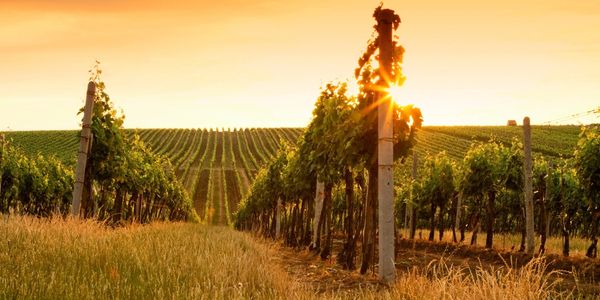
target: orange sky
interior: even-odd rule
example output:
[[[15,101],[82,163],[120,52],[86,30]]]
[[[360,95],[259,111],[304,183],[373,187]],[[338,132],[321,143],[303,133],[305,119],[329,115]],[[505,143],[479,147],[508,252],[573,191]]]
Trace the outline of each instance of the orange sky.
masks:
[[[76,112],[83,102],[88,70],[97,58],[101,61],[108,92],[127,116],[126,127],[259,127],[306,126],[320,86],[330,80],[351,78],[358,58],[373,30],[372,12],[379,0],[314,1],[238,0],[207,1],[75,0],[0,0],[0,129],[75,129],[79,122]],[[426,0],[422,1],[386,1],[384,6],[397,10],[403,21],[398,34],[405,49],[405,100],[423,108],[425,124],[504,124],[508,118],[520,120],[528,114],[536,124],[589,110],[600,106],[600,0],[526,0],[484,1],[464,0]],[[599,121],[597,118],[569,119],[569,123]]]

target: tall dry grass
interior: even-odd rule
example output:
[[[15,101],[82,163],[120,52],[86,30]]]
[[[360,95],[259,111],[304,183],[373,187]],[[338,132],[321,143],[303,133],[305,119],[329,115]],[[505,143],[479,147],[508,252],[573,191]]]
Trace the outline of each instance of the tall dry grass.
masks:
[[[495,250],[519,250],[521,239],[520,233],[495,233],[493,241]],[[575,236],[570,238],[570,256],[585,256],[586,251],[590,244],[590,240],[585,238]],[[553,254],[562,255],[562,236],[553,236],[547,237],[546,246],[546,254]],[[429,236],[429,229],[418,229],[415,236],[419,239],[427,240]],[[486,232],[479,232],[476,245],[481,247],[485,247],[486,237]],[[452,230],[446,230],[442,240],[446,242],[452,242]],[[473,233],[467,231],[465,240],[463,244],[469,245]],[[536,251],[539,247],[541,242],[539,235],[536,235],[535,239]],[[406,236],[408,234],[408,230],[402,228],[401,233]],[[439,241],[438,231],[436,231],[434,240]],[[458,238],[460,238],[460,233],[457,232]]]
[[[163,223],[115,229],[111,229],[92,221],[87,221],[0,216],[0,298],[87,299],[109,298],[130,299],[383,299],[530,299],[568,298],[574,295],[556,292],[554,288],[557,279],[546,272],[543,261],[535,260],[524,268],[495,270],[481,268],[473,272],[448,265],[441,260],[424,269],[415,268],[399,277],[398,281],[389,288],[367,288],[348,291],[332,291],[325,294],[314,294],[310,288],[294,281],[271,256],[275,254],[268,244],[255,240],[251,235],[234,231],[230,228],[180,223]]]
[[[524,267],[519,269],[503,268],[492,270],[483,266],[472,272],[464,268],[448,265],[444,260],[432,262],[426,269],[413,268],[410,272],[401,274],[396,282],[388,288],[376,290],[372,288],[349,292],[345,291],[340,293],[332,292],[326,295],[328,299],[434,299],[497,300],[512,299],[516,300],[539,299],[570,299],[582,297],[574,291],[557,291],[557,285],[562,279],[552,275],[563,276],[568,275],[555,272],[547,272],[545,263],[543,259],[534,259]]]
[[[25,217],[5,217],[0,220],[0,298],[87,299],[110,298],[133,299],[181,299],[284,298],[289,291],[289,282],[280,280],[285,274],[271,268],[267,249],[252,240],[250,236],[222,227],[209,227],[196,224],[174,223],[111,229],[92,221],[84,221],[53,219],[48,220]]]

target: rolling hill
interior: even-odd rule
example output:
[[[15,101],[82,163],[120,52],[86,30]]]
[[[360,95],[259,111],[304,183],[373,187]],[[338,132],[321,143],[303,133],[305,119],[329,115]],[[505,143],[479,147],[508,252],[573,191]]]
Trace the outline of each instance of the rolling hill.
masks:
[[[275,156],[282,142],[294,143],[303,130],[299,128],[254,128],[252,129],[224,129],[218,130],[196,129],[129,129],[129,133],[137,132],[142,140],[155,152],[164,155],[169,158],[176,169],[176,174],[192,198],[197,212],[206,223],[227,225],[239,202],[251,184],[259,169]],[[418,133],[416,151],[421,158],[426,155],[446,151],[451,158],[461,160],[472,142],[487,141],[492,136],[501,143],[510,144],[513,138],[521,138],[523,130],[519,127],[495,126],[426,126]],[[19,146],[29,155],[54,155],[66,164],[74,167],[78,145],[78,131],[17,131],[4,133],[14,144]],[[532,126],[533,152],[552,157],[571,156],[580,131],[579,126]]]

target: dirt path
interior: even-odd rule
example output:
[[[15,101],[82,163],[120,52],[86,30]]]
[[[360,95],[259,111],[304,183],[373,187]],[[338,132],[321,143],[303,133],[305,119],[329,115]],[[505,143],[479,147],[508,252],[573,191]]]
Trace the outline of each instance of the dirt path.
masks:
[[[219,174],[219,179],[218,183],[219,189],[219,194],[220,204],[219,211],[220,209],[219,225],[228,225],[228,221],[229,217],[227,214],[229,209],[227,206],[229,205],[227,201],[232,201],[227,197],[225,189],[225,180],[226,180],[222,169],[221,169],[216,172]]]
[[[250,186],[250,182],[248,178],[244,169],[240,168],[239,168],[235,171],[238,172],[240,178],[242,182],[242,190],[240,191],[242,196],[247,192]]]
[[[212,199],[210,199],[211,205],[212,203],[212,208],[216,215],[213,218],[212,223],[216,225],[227,225],[225,213],[224,199],[223,194],[223,187],[221,169],[219,168],[213,168],[211,177],[212,176],[211,180],[212,186]]]
[[[432,243],[425,241],[419,241],[415,242],[403,240],[399,245],[396,258],[399,276],[415,267],[421,270],[427,270],[428,266],[443,261],[448,266],[455,266],[461,268],[466,272],[474,272],[479,269],[499,271],[509,268],[518,268],[525,263],[525,254],[493,251],[489,251],[482,248],[465,246],[458,246],[446,243]],[[335,263],[340,243],[334,243],[334,257],[327,260],[321,260],[319,256],[307,250],[300,250],[284,246],[279,243],[272,247],[277,247],[273,261],[282,266],[297,283],[316,293],[359,289],[367,287],[382,288],[383,286],[378,282],[375,268],[371,268],[366,275],[360,275],[357,270],[353,271],[344,270]],[[561,276],[561,282],[558,286],[559,289],[570,291],[578,288],[587,295],[600,296],[600,286],[594,283],[594,279],[580,277],[577,283],[570,273]],[[574,265],[579,265],[578,258],[574,258],[566,260],[547,256],[548,270],[571,270],[568,264],[572,260]],[[597,264],[593,263],[576,267],[578,273],[588,272]]]
[[[208,191],[209,185],[208,187],[209,182],[208,182],[210,175],[210,170],[204,169],[198,174],[197,178],[198,182],[193,196],[193,200],[194,206],[199,217],[203,219],[206,217],[207,201]]]
[[[381,286],[376,277],[369,274],[364,276],[355,271],[350,271],[344,270],[336,264],[334,259],[321,260],[319,256],[314,253],[307,250],[297,250],[278,244],[274,246],[276,249],[275,254],[272,258],[276,264],[280,265],[282,269],[286,270],[290,276],[297,283],[304,288],[315,293],[323,293],[333,291],[340,291],[364,288],[368,286],[377,287]]]

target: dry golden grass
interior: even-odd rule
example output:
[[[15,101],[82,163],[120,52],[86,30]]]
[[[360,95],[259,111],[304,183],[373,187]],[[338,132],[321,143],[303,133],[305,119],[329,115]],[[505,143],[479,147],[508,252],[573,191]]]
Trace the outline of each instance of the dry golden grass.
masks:
[[[516,250],[520,248],[521,237],[520,233],[513,234],[507,233],[495,233],[493,242],[494,244],[494,248],[498,250]],[[571,237],[570,242],[570,256],[585,256],[586,251],[590,244],[590,240],[579,237]],[[553,254],[562,255],[562,236],[551,236],[547,238],[546,247],[546,254]],[[425,240],[429,238],[429,229],[418,229],[416,232],[416,237]],[[477,245],[481,247],[485,247],[486,233],[481,231],[478,235]],[[448,230],[444,232],[443,241],[448,242],[452,242],[452,232]],[[472,233],[467,231],[465,241],[462,243],[469,245]],[[535,239],[536,251],[539,247],[540,243],[540,236],[536,235]],[[439,241],[438,231],[436,231],[434,240]],[[407,230],[403,229],[402,234],[407,234]],[[457,232],[458,238],[461,234]]]
[[[209,227],[196,224],[174,223],[159,223],[146,226],[135,226],[113,230],[91,221],[82,221],[53,219],[49,220],[24,217],[3,218],[0,224],[0,298],[44,298],[61,299],[114,298],[137,299],[192,298],[215,299],[248,298],[281,298],[288,293],[289,283],[280,279],[284,274],[271,269],[267,249],[253,241],[250,236],[222,227]]]
[[[538,260],[519,270],[487,271],[483,269],[470,273],[463,269],[449,266],[442,260],[424,269],[415,269],[405,274],[389,289],[371,288],[346,291],[330,291],[324,294],[317,294],[309,287],[301,285],[285,271],[285,267],[271,257],[277,254],[267,244],[255,240],[251,235],[234,231],[230,228],[181,223],[158,223],[150,225],[111,229],[92,221],[87,221],[0,216],[0,298],[88,299],[92,298],[159,299],[382,299],[520,299],[567,298],[572,295],[556,293],[553,287],[557,282],[545,272],[543,261]]]
[[[544,261],[540,259],[535,259],[526,266],[519,269],[504,268],[495,270],[480,268],[473,272],[469,272],[465,269],[458,267],[450,267],[443,261],[434,262],[425,269],[413,269],[408,273],[402,274],[396,283],[388,290],[376,292],[370,291],[360,292],[360,298],[367,299],[482,299],[490,300],[497,299],[545,299],[574,298],[574,293],[557,292],[555,287],[559,280],[550,278],[551,274],[547,273]]]

